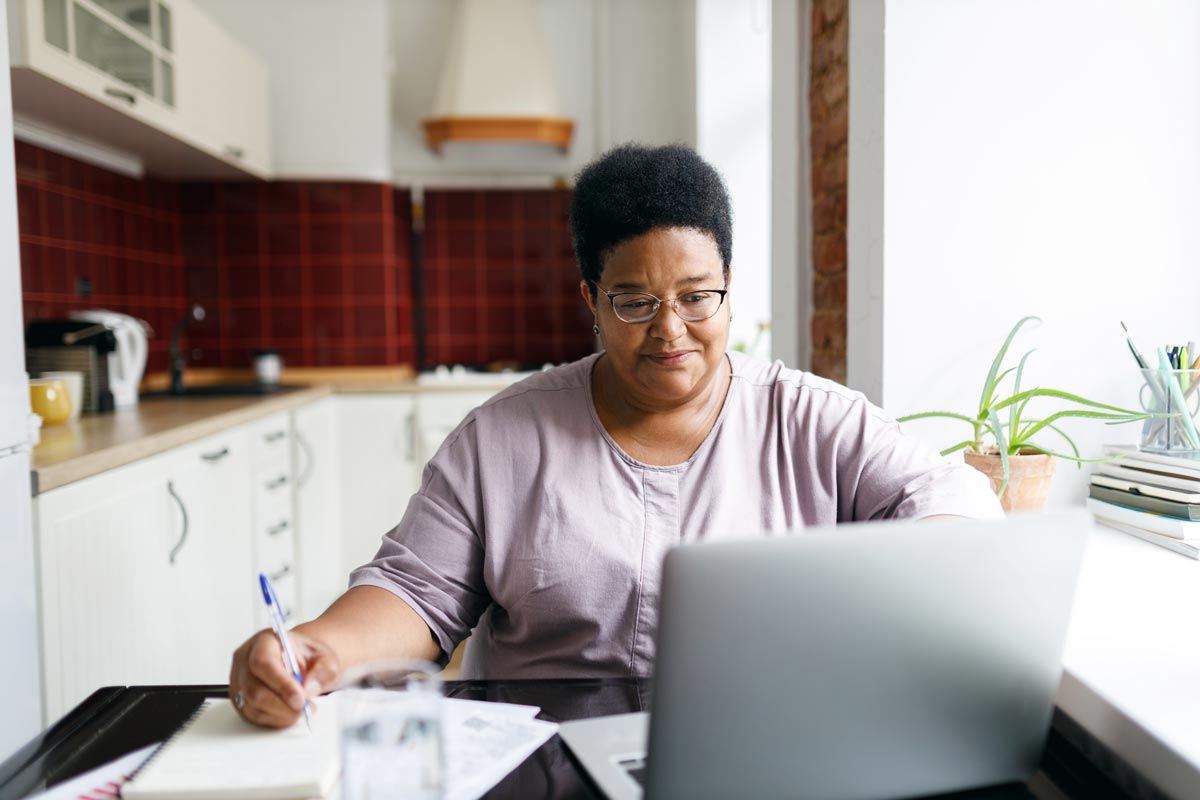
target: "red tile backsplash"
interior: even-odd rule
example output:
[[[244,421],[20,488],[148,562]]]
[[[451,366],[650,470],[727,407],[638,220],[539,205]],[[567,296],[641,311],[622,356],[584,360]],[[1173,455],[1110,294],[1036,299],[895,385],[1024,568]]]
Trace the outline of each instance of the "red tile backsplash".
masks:
[[[572,360],[592,351],[591,316],[578,293],[578,273],[571,248],[568,217],[570,193],[564,190],[530,190],[510,191],[448,190],[426,192],[425,285],[427,354],[430,363],[479,363],[508,359],[530,362]]]
[[[134,181],[22,142],[15,143],[24,315],[26,321],[67,315],[70,311],[101,307],[130,314],[146,320],[156,332],[150,347],[150,368],[160,370],[166,367],[166,336],[175,319],[183,314],[185,299],[185,273],[178,196],[171,185],[153,180]]]
[[[411,199],[408,191],[383,184],[348,182],[172,182],[126,177],[17,141],[16,158],[25,321],[64,315],[74,309],[104,307],[141,317],[153,326],[148,371],[166,370],[169,333],[190,302],[204,304],[209,316],[190,327],[185,343],[191,365],[248,367],[255,349],[274,346],[288,364],[306,366],[411,364],[416,356],[411,247]],[[426,364],[565,361],[585,355],[592,348],[591,319],[579,297],[568,223],[569,192],[561,190],[448,190],[425,192],[424,273]]]
[[[395,324],[402,305],[391,280],[399,265],[407,266],[407,249],[395,248],[389,232],[394,224],[393,188],[379,184],[294,182],[258,183],[183,183],[180,188],[185,227],[205,226],[207,236],[185,236],[185,258],[188,269],[216,275],[194,299],[210,308],[211,314],[201,335],[195,337],[194,362],[214,366],[244,366],[255,348],[272,347],[281,351],[286,363],[310,366],[330,366],[360,363],[358,354],[369,350],[379,358],[374,364],[410,363],[413,359],[411,319]],[[359,324],[316,325],[318,302]]]

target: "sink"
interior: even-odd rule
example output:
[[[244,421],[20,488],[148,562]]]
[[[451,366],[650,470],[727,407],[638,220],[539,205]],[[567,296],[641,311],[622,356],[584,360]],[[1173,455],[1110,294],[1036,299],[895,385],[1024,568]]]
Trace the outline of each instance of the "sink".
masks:
[[[243,383],[241,384],[218,384],[194,386],[185,386],[181,392],[174,392],[168,389],[142,393],[141,398],[186,397],[243,396],[268,396],[298,390],[306,387],[298,385]]]

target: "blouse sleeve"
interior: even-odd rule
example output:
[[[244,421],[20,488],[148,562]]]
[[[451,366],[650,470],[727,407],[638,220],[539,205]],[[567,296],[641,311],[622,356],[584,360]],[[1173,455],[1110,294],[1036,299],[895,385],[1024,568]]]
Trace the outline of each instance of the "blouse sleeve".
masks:
[[[411,499],[399,524],[385,535],[373,560],[351,573],[350,586],[375,586],[391,592],[410,605],[429,627],[441,647],[439,663],[445,664],[459,642],[465,639],[491,601],[483,577],[484,556],[475,427],[472,415],[450,435],[424,469],[421,488]]]
[[[837,423],[836,447],[839,490],[839,519],[856,521],[952,515],[975,518],[999,518],[1003,513],[987,477],[965,464],[948,462],[917,438],[902,431],[900,425],[860,395]]]

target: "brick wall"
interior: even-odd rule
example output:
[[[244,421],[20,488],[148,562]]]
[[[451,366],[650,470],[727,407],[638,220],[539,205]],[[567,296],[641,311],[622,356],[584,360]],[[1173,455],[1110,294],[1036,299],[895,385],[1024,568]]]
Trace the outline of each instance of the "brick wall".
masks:
[[[848,0],[813,0],[811,27],[811,73],[809,99],[813,217],[813,260],[814,268],[811,371],[843,383],[846,378],[846,310],[847,306],[846,259],[848,85]]]

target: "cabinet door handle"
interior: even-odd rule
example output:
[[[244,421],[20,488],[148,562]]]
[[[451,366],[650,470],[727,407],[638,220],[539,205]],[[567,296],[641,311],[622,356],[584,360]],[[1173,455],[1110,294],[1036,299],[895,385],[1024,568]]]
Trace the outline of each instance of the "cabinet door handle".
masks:
[[[289,527],[289,523],[286,519],[277,524],[268,528],[267,531],[268,535],[272,536],[276,536],[286,531]]]
[[[283,578],[291,573],[291,564],[285,564],[281,569],[268,576],[271,582],[273,583]]]
[[[278,430],[265,434],[263,437],[264,441],[268,443],[274,443],[286,437],[286,432],[282,430]]]
[[[275,490],[287,484],[288,480],[286,475],[279,475],[279,476],[265,483],[265,487],[269,490]]]
[[[179,539],[170,552],[169,557],[169,564],[174,565],[176,557],[186,541],[190,527],[189,518],[186,507],[181,498],[174,488],[173,483],[169,481],[167,485],[168,492],[178,505],[182,515],[182,531]]]
[[[133,93],[113,87],[106,87],[103,92],[108,96],[125,101],[131,105],[135,105],[137,98]]]
[[[224,149],[225,154],[236,159],[242,159],[245,154],[244,148],[227,144]]]
[[[223,447],[221,450],[210,453],[201,454],[202,459],[209,462],[216,462],[229,455],[230,451],[228,447]]]
[[[297,490],[306,484],[311,473],[314,459],[313,452],[311,447],[301,432],[298,429],[293,432],[293,436],[303,455],[304,460],[304,464],[295,482]]]

